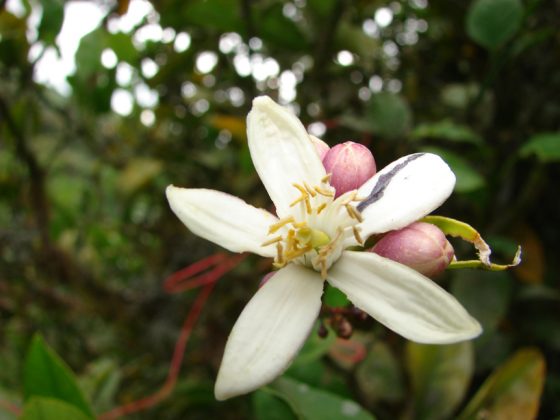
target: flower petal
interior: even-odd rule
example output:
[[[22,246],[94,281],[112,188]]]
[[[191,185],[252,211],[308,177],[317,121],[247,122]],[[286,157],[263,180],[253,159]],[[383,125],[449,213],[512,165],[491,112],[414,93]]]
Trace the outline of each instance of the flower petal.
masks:
[[[230,333],[215,387],[215,395],[218,400],[222,400],[250,392],[274,380],[287,368],[307,338],[320,311],[323,282],[318,273],[299,265],[289,264],[274,275],[257,292],[244,309]]]
[[[455,298],[429,279],[408,267],[372,253],[366,252],[345,251],[335,265],[329,270],[328,277],[329,283],[344,292],[355,305],[389,328],[406,338],[420,343],[443,344],[471,339],[481,334],[481,328],[478,322],[472,318]]]
[[[296,183],[301,185],[304,181],[311,185],[319,185],[321,180],[327,174],[318,156],[314,146],[302,124],[295,115],[266,96],[254,98],[252,109],[247,118],[247,130],[249,147],[254,165],[263,183],[276,207],[277,213],[281,218],[291,214],[290,204],[302,194],[291,184]]]
[[[171,185],[167,187],[166,194],[171,208],[181,221],[195,234],[233,252],[251,252],[262,256],[269,257],[276,255],[275,247],[271,245],[264,247],[260,245],[268,239],[268,229],[271,224],[275,223],[278,219],[267,211],[253,207],[237,197],[218,191],[206,189],[189,189],[179,188]]]
[[[423,217],[441,205],[451,193],[455,184],[455,176],[446,163],[437,155],[426,153],[418,153],[403,157],[384,168],[359,188],[358,192],[359,197],[367,197],[356,207],[361,211],[364,221],[361,226],[363,238],[373,234],[401,228]]]

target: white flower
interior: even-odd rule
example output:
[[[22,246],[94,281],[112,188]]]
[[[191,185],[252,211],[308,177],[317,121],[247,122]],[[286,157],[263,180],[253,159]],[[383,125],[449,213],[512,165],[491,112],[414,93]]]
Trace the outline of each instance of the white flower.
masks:
[[[236,197],[215,190],[167,187],[167,196],[172,210],[192,232],[233,252],[250,252],[274,259],[274,264],[279,270],[253,297],[241,313],[228,339],[215,388],[216,398],[220,400],[250,392],[272,381],[287,368],[305,341],[320,311],[324,281],[343,291],[353,304],[405,338],[422,343],[450,343],[470,339],[480,334],[481,327],[452,296],[430,280],[412,269],[372,253],[347,250],[363,243],[363,238],[403,227],[423,217],[438,207],[452,192],[455,182],[454,174],[438,156],[426,153],[406,156],[394,162],[375,175],[356,191],[349,192],[336,199],[327,174],[303,125],[292,113],[266,97],[257,97],[247,119],[249,147],[254,165],[275,206],[278,217],[264,210],[253,207]]]

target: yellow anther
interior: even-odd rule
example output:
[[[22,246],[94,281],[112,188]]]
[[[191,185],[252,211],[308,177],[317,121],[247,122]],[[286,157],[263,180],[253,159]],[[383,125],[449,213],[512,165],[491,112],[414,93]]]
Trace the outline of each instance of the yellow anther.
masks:
[[[328,183],[330,181],[332,174],[333,173],[328,173],[326,176],[321,179],[321,182],[324,183]]]
[[[321,276],[323,280],[326,280],[327,278],[327,273],[326,262],[323,258],[320,262],[321,268]]]
[[[287,250],[285,256],[287,260],[291,260],[299,257],[312,250],[312,247],[309,245],[305,247],[297,249],[289,250]]]
[[[269,232],[267,233],[271,234],[274,233],[284,226],[290,223],[294,223],[295,221],[292,215],[288,217],[280,220],[276,223],[272,224],[269,228]]]
[[[289,206],[292,207],[299,203],[300,202],[306,200],[308,200],[308,197],[305,195],[301,195],[301,196],[292,202]]]
[[[277,244],[277,259],[276,263],[284,266],[283,249],[282,245],[279,241]]]
[[[359,221],[360,222],[364,221],[359,211],[356,210],[353,206],[349,204],[345,204],[345,207],[348,213],[351,218]]]
[[[295,235],[295,236],[300,243],[307,244],[310,242],[312,235],[312,229],[308,227],[304,227],[300,229],[299,229]]]
[[[306,210],[307,214],[312,214],[312,209],[309,198],[310,197],[306,196],[304,201],[305,201]]]
[[[326,191],[321,188],[317,187],[314,188],[316,192],[326,197],[334,197],[334,193],[330,191]]]
[[[305,182],[304,181],[304,186],[307,192],[313,197],[314,197],[318,194]]]
[[[364,244],[364,242],[359,233],[359,229],[355,226],[352,227],[352,228],[354,236],[357,242],[362,245]]]
[[[292,185],[297,189],[304,195],[307,195],[308,193],[304,187],[298,184],[294,183]]]
[[[325,209],[328,206],[326,205],[328,204],[324,203],[322,204],[318,207],[316,209],[316,213],[317,215],[321,213],[321,211]]]
[[[282,236],[277,236],[275,237],[270,239],[261,244],[262,247],[266,246],[282,241]]]
[[[307,224],[304,220],[303,222],[292,222],[292,224],[296,229],[300,229],[307,226]]]

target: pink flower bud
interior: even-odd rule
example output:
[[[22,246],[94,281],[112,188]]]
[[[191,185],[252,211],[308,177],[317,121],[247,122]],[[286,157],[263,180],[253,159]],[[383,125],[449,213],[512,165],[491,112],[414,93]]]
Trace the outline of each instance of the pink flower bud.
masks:
[[[420,222],[416,222],[402,229],[394,231],[388,233],[369,250],[382,256],[406,265],[412,268],[428,277],[433,277],[443,272],[451,261],[454,255],[454,251],[452,246],[447,240],[445,236],[441,230],[432,224]]]
[[[318,138],[312,135],[309,135],[310,138],[316,149],[317,153],[322,161],[323,159],[326,154],[330,149],[330,147],[325,142]]]
[[[327,172],[332,174],[330,183],[336,190],[336,197],[337,197],[347,192],[358,188],[376,173],[376,165],[372,154],[367,147],[357,143],[349,141],[336,145],[328,151],[323,159],[323,164]]]

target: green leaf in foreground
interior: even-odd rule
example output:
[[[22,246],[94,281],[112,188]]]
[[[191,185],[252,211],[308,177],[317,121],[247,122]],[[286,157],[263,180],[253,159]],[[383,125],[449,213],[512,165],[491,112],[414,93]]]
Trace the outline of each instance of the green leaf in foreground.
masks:
[[[74,406],[57,399],[38,397],[33,397],[25,404],[20,420],[86,420],[90,418],[77,408]]]
[[[423,419],[441,419],[448,418],[462,401],[467,390],[473,374],[474,366],[474,361],[472,343],[469,341],[450,345],[429,345],[407,342],[407,362],[414,393],[414,399],[413,412],[414,418]]]
[[[545,360],[539,350],[530,348],[520,350],[494,372],[484,383],[459,417],[460,420],[478,419],[482,417],[495,420],[524,419],[534,419],[537,415],[545,377]]]
[[[24,366],[24,395],[26,401],[33,397],[48,397],[60,400],[68,403],[74,406],[87,416],[93,417],[93,414],[81,391],[78,387],[73,374],[65,362],[48,347],[40,335],[35,335],[28,351]]]
[[[488,49],[495,49],[511,38],[517,31],[520,27],[522,22],[524,13],[523,6],[520,0],[476,0],[471,6],[468,12],[466,24],[467,33],[475,41]]]
[[[284,400],[296,414],[299,419],[306,420],[339,420],[345,418],[350,418],[354,420],[374,420],[373,416],[354,401],[339,396],[328,392],[312,388],[306,384],[286,377],[281,377],[269,386],[269,389],[276,395]]]
[[[521,157],[526,157],[534,154],[541,162],[549,162],[560,161],[560,133],[541,133],[531,137],[522,147],[519,152]]]

